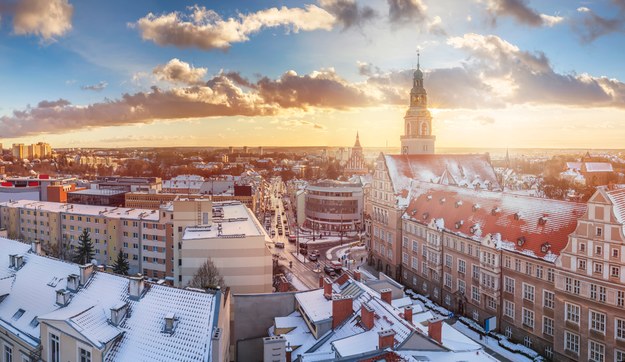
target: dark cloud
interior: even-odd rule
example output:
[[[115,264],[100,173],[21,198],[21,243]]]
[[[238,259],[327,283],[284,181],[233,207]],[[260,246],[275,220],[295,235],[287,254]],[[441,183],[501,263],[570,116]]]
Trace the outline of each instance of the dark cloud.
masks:
[[[389,22],[396,24],[402,24],[416,22],[422,22],[426,20],[426,7],[421,0],[387,0],[389,8]]]
[[[487,10],[491,17],[491,23],[495,24],[498,16],[508,16],[513,18],[520,23],[535,27],[544,26],[552,26],[562,21],[563,17],[541,14],[528,6],[528,0],[487,0]]]
[[[617,4],[620,8],[619,14],[613,18],[609,18],[600,16],[587,7],[582,7],[578,8],[578,16],[571,20],[571,24],[573,29],[578,35],[583,43],[589,43],[602,36],[613,33],[620,32],[625,32],[625,5],[621,4]]]
[[[108,85],[108,83],[104,81],[102,81],[98,83],[93,85],[87,85],[81,86],[82,91],[83,90],[96,91],[98,92],[101,91],[107,87]]]
[[[37,107],[41,108],[45,108],[62,107],[67,106],[71,104],[68,100],[62,99],[60,99],[56,101],[47,101],[45,100],[38,103]]]
[[[355,0],[320,0],[320,6],[335,16],[338,23],[342,24],[344,30],[355,26],[361,27],[367,22],[372,20],[378,16],[377,12],[369,6],[359,6]]]

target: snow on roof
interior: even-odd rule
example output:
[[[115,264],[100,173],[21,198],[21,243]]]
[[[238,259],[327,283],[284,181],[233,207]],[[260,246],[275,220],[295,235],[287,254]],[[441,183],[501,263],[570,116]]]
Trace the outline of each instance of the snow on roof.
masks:
[[[223,210],[223,217],[219,218],[214,218],[211,226],[186,227],[183,236],[183,240],[229,237],[239,236],[240,237],[265,235],[265,231],[247,206],[237,201],[232,201],[228,202],[213,202],[213,210],[218,209]]]
[[[421,155],[383,155],[388,170],[395,194],[403,197],[407,196],[406,192],[410,189],[412,181],[449,184],[480,189],[501,190],[496,175],[487,155],[469,154],[458,155],[448,154],[425,154]]]
[[[219,298],[214,294],[174,288],[154,284],[146,284],[146,292],[140,300],[130,300],[128,293],[129,278],[95,271],[90,280],[75,293],[66,307],[59,307],[56,303],[56,291],[66,287],[66,279],[69,274],[80,274],[80,266],[27,252],[31,246],[12,240],[0,238],[0,280],[14,279],[9,293],[0,303],[0,323],[30,345],[37,346],[40,342],[40,329],[38,323],[33,323],[33,319],[38,317],[40,321],[53,320],[64,321],[97,348],[103,349],[105,343],[115,340],[104,359],[108,361],[173,361],[210,360],[211,336]],[[117,328],[110,324],[110,309],[118,307],[127,302],[132,313]],[[164,315],[175,313],[178,322],[173,334],[163,333]],[[18,271],[10,267],[9,258],[13,254],[23,255],[25,263]],[[0,283],[0,287],[6,289],[8,282]]]
[[[9,328],[14,328],[25,341],[34,346],[39,345],[40,333],[38,323],[31,323],[34,319],[59,308],[56,304],[56,290],[66,288],[65,280],[69,274],[79,274],[79,266],[35,255],[28,252],[31,246],[16,241],[0,238],[0,278],[7,279],[3,285],[3,293],[9,293],[0,303],[0,317],[2,325]],[[9,258],[13,254],[23,255],[24,263],[20,269],[16,270],[10,267]],[[6,289],[9,280],[13,280],[10,289]]]
[[[607,190],[606,193],[608,197],[614,206],[614,212],[615,216],[619,223],[624,224],[625,229],[625,188],[617,188],[612,190]]]
[[[583,162],[566,162],[566,165],[567,169],[572,170],[581,170]]]
[[[432,219],[445,219],[446,231],[478,240],[480,236],[500,234],[500,246],[526,255],[551,261],[557,257],[568,242],[568,236],[576,227],[578,218],[582,216],[587,209],[587,204],[569,202],[497,192],[479,191],[463,188],[425,183],[417,183],[411,191],[412,199],[402,218],[413,220],[428,225]],[[444,203],[436,202],[444,197],[448,201]]]
[[[312,322],[316,322],[325,320],[331,318],[332,314],[332,302],[325,298],[323,288],[310,291],[302,292],[295,295],[297,302]]]
[[[584,165],[586,172],[612,172],[614,171],[611,163],[605,162],[585,162]]]
[[[342,357],[350,356],[359,354],[379,348],[379,336],[377,331],[369,330],[332,342],[335,351]]]
[[[80,215],[105,217],[111,219],[129,219],[155,221],[159,221],[159,214],[156,210],[100,206],[77,204],[71,204],[51,202],[26,200],[17,200],[1,203],[0,205],[13,208],[20,208],[48,212],[62,213]]]

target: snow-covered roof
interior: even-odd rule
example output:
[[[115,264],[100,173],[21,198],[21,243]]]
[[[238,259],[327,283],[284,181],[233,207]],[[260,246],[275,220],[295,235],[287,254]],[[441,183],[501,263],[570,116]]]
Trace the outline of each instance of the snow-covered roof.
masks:
[[[607,195],[614,206],[614,212],[615,216],[619,223],[623,224],[625,228],[625,188],[614,188],[616,189],[606,191]]]
[[[80,274],[81,270],[77,265],[42,256],[29,252],[30,246],[17,241],[0,238],[0,281],[0,290],[7,296],[0,300],[0,322],[4,328],[34,347],[40,343],[40,326],[38,322],[63,321],[97,349],[104,350],[106,346],[111,346],[103,358],[108,361],[211,361],[211,337],[219,309],[220,293],[207,293],[146,283],[144,295],[139,299],[130,298],[128,289],[129,278],[95,271],[89,280],[75,292],[70,292],[71,297],[68,304],[62,307],[56,304],[57,291],[67,287],[67,277],[71,274]],[[126,303],[131,312],[118,327],[110,323],[111,308],[118,308]],[[177,323],[173,333],[163,333],[164,317],[169,314],[176,315]],[[20,269],[10,268],[9,255],[23,255],[24,263]]]
[[[434,220],[444,220],[444,224],[437,221],[438,226],[443,225],[448,232],[478,240],[490,234],[500,247],[552,262],[568,242],[568,235],[574,231],[578,220],[588,208],[586,204],[512,194],[503,192],[478,191],[464,188],[426,183],[416,183],[411,191],[412,199],[402,218],[413,220],[428,225]]]
[[[319,322],[331,318],[332,314],[332,303],[325,298],[323,288],[310,291],[302,292],[295,295],[297,302],[312,322]]]
[[[261,225],[248,207],[237,201],[227,201],[223,202],[213,202],[212,206],[214,210],[219,209],[223,211],[223,217],[213,219],[213,225],[207,226],[187,227],[184,231],[183,240],[234,237],[257,236],[267,235]]]
[[[605,162],[585,162],[584,165],[586,172],[612,172],[614,171],[611,163]]]
[[[129,219],[155,221],[159,221],[159,214],[157,210],[114,207],[99,206],[78,204],[70,204],[53,202],[24,200],[17,200],[1,203],[0,206],[4,206],[14,208],[21,208],[46,212],[63,213],[68,214],[105,217],[111,219]]]

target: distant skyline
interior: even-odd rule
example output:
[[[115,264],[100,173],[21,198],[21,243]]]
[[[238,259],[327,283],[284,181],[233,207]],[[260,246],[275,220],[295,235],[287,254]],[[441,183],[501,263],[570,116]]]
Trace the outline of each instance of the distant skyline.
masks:
[[[12,143],[48,142],[54,147],[265,146],[351,146],[358,130],[363,147],[398,147],[419,47],[438,147],[619,149],[625,147],[625,67],[625,3],[621,0],[590,1],[484,0],[465,1],[435,0],[186,1],[0,0],[0,137],[5,149]]]

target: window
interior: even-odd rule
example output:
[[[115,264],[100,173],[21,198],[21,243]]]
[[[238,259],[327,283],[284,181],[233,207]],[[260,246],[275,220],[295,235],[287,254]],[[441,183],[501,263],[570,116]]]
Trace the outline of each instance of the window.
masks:
[[[580,339],[579,335],[572,333],[568,331],[565,331],[565,335],[564,346],[565,350],[572,352],[576,354],[579,354],[579,343]]]
[[[555,294],[552,292],[545,290],[543,292],[543,306],[547,308],[553,309],[554,308],[555,300]]]
[[[547,279],[548,281],[553,283],[555,278],[554,268],[548,268],[547,271]]]
[[[616,266],[611,266],[610,268],[611,272],[611,276],[613,277],[617,277],[618,278],[620,274],[620,267]]]
[[[472,265],[472,275],[473,279],[475,279],[479,280],[479,266],[477,265]]]
[[[605,345],[591,340],[589,342],[589,361],[596,362],[604,362],[605,358]]]
[[[596,236],[602,236],[602,228],[598,227],[596,229]]]
[[[531,310],[524,308],[523,309],[523,323],[524,325],[533,329],[534,327],[534,312]]]
[[[525,347],[530,348],[531,348],[532,344],[532,341],[530,337],[529,336],[525,336],[524,341],[524,343]]]
[[[466,284],[464,280],[457,279],[458,288],[458,292],[462,294],[463,296],[466,292]]]
[[[625,361],[625,351],[619,350],[615,350],[615,362],[621,362]]]
[[[466,262],[464,260],[458,259],[458,272],[464,274],[466,273]]]
[[[50,333],[49,336],[50,345],[49,358],[50,362],[60,362],[60,340],[59,336]]]
[[[78,361],[81,362],[91,362],[91,351],[89,351],[80,347],[78,347]]]
[[[445,287],[446,287],[450,289],[452,288],[453,282],[452,276],[451,274],[445,273],[444,276],[444,281]]]
[[[418,271],[418,261],[417,257],[414,257],[413,255],[412,260],[412,267],[413,269]]]
[[[523,283],[523,291],[524,299],[525,299],[529,301],[534,302],[534,297],[535,287],[532,285],[527,284]]]
[[[504,300],[504,315],[513,319],[514,319],[515,313],[515,304],[512,302],[508,300]]]
[[[480,301],[480,297],[479,288],[476,286],[472,286],[472,299],[477,302],[479,303]]]
[[[506,326],[504,334],[509,340],[512,336],[512,330],[510,326]]]
[[[475,321],[479,321],[479,312],[476,310],[474,310],[472,314],[472,316]]]
[[[601,333],[605,333],[606,321],[606,315],[602,313],[596,312],[591,310],[590,313],[590,329]]]
[[[528,275],[532,275],[533,273],[533,265],[531,263],[527,262],[526,261],[525,267],[526,265],[526,274]]]
[[[453,257],[451,255],[447,254],[445,256],[445,266],[451,268],[453,263]]]
[[[586,270],[586,260],[584,259],[578,259],[578,270]]]
[[[418,252],[418,245],[417,241],[413,240],[412,243],[412,251],[414,252]]]
[[[553,360],[554,355],[553,351],[553,347],[551,346],[546,346],[544,351],[545,357],[546,357],[551,360]]]
[[[604,264],[595,262],[594,264],[593,262],[594,268],[593,267],[594,273],[602,274],[603,273],[602,268],[603,270],[603,265]]]
[[[544,278],[543,277],[543,266],[536,266],[536,277],[540,279]]]
[[[490,297],[487,297],[486,303],[487,307],[493,310],[496,310],[497,308],[497,303],[496,299],[489,296]]]
[[[544,316],[543,319],[543,332],[545,335],[552,336],[554,335],[554,320],[551,318]]]
[[[504,279],[505,288],[505,292],[509,293],[514,294],[515,288],[515,280],[511,278],[506,276]]]
[[[621,307],[625,306],[625,292],[623,291],[617,291],[617,296],[616,300],[617,306]]]
[[[566,303],[565,310],[565,319],[566,321],[570,321],[574,323],[579,324],[580,314],[580,307],[574,304]]]
[[[409,257],[407,253],[406,252],[402,252],[402,262],[404,265],[408,265],[409,259]]]
[[[613,258],[618,258],[619,256],[619,250],[615,248],[611,249],[612,253],[611,254]]]
[[[585,252],[586,248],[586,244],[584,243],[580,243],[579,246],[579,251],[581,252]]]
[[[13,350],[11,346],[5,345],[4,348],[4,361],[7,362],[12,362],[12,360]]]
[[[615,337],[618,339],[625,340],[625,320],[623,319],[616,318],[615,321]]]

